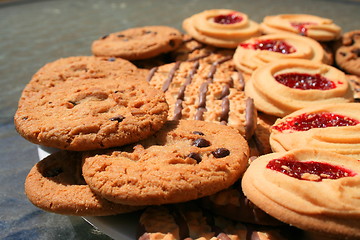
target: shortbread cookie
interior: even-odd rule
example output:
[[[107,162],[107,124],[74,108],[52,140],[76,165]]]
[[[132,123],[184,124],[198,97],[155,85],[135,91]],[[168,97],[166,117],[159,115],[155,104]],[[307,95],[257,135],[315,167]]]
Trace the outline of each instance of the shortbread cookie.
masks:
[[[335,104],[317,105],[299,110],[281,119],[279,118],[271,128],[270,140],[270,144],[273,150],[277,152],[283,151],[287,151],[298,148],[310,148],[321,149],[330,151],[360,159],[360,103],[345,103],[343,104]]]
[[[151,58],[156,56],[176,49],[182,43],[182,35],[177,29],[166,26],[147,26],[143,27],[132,28],[122,31],[108,34],[93,42],[91,47],[92,53],[96,56],[118,57],[130,60],[135,60]]]
[[[212,215],[202,209],[196,205],[190,202],[191,203],[161,206],[150,206],[143,212],[140,218],[139,237],[140,240],[151,239],[163,239],[174,240],[178,239],[197,240],[205,239],[214,240],[222,239],[235,240],[241,239],[256,240],[284,240],[291,235],[287,232],[291,229],[281,229],[257,226],[250,226],[221,217]]]
[[[345,71],[350,74],[360,76],[360,30],[353,30],[355,31],[348,32],[343,35],[341,41],[341,46],[337,48],[335,58],[337,65]]]
[[[255,204],[266,212],[282,221],[290,224],[296,227],[309,231],[316,231],[341,236],[343,239],[360,238],[360,163],[357,159],[329,152],[312,149],[300,149],[287,152],[279,153],[275,153],[264,155],[255,160],[249,167],[242,178],[242,185],[245,195]]]
[[[119,203],[134,205],[154,205],[187,201],[213,194],[232,185],[244,172],[247,164],[249,150],[245,140],[234,128],[204,121],[188,120],[180,121],[170,121],[159,131],[147,139],[138,143],[131,149],[124,149],[114,150],[107,153],[90,155],[84,158],[83,173],[85,180],[93,190],[108,200]]]
[[[348,78],[349,83],[351,86],[353,90],[354,96],[355,101],[359,101],[360,99],[360,77],[359,77],[355,75],[346,75],[347,80]]]
[[[263,21],[260,25],[260,29],[264,34],[281,33],[292,33],[301,35],[309,37],[318,41],[330,41],[335,40],[339,38],[341,33],[341,28],[337,25],[330,19],[308,14],[281,14],[277,15],[269,16],[264,17]]]
[[[70,57],[47,64],[36,73],[30,82],[25,88],[22,94],[15,117],[15,125],[18,132],[25,138],[33,143],[55,148],[80,151],[118,146],[134,142],[143,139],[157,131],[165,123],[167,116],[168,107],[163,93],[149,85],[143,78],[143,74],[135,75],[136,68],[125,60],[118,59],[111,61],[102,58],[88,57]],[[130,65],[130,70],[125,66]]]
[[[260,35],[259,26],[256,22],[250,20],[248,16],[244,13],[233,10],[225,9],[214,9],[210,10],[207,10],[196,14],[184,20],[182,25],[184,30],[191,36],[199,41],[213,46],[225,48],[235,48],[240,43],[252,37],[258,36]]]
[[[353,92],[343,72],[334,67],[324,64],[308,60],[291,59],[274,62],[257,69],[245,86],[245,91],[247,95],[254,99],[254,102],[257,109],[267,114],[282,117],[302,108],[319,104],[332,103],[343,103],[353,101]]]
[[[277,226],[286,225],[269,215],[252,203],[249,199],[245,197],[242,191],[240,184],[235,183],[232,187],[221,191],[212,195],[201,199],[201,206],[207,209],[215,214],[234,220],[246,223],[261,225]]]
[[[81,164],[82,158],[79,152],[61,151],[50,155],[38,163],[32,168],[25,181],[25,192],[29,200],[36,206],[44,210],[60,214],[83,216],[99,216],[112,215],[134,211],[141,209],[141,207],[129,206],[113,203],[93,193],[82,177]]]
[[[166,99],[170,108],[168,117],[170,120],[189,119],[202,120],[224,124],[234,127],[244,136],[248,139],[252,136],[256,126],[256,110],[253,105],[253,101],[247,97],[242,90],[245,84],[241,74],[237,72],[231,60],[231,57],[223,57],[210,64],[205,61],[185,62],[178,62],[162,66],[151,70],[149,75],[148,80],[152,86],[165,92]]]
[[[271,34],[253,38],[246,41],[238,45],[233,58],[237,68],[244,73],[250,74],[258,68],[272,61],[283,59],[289,60],[296,59],[304,59],[311,60],[315,62],[321,62],[328,63],[324,50],[321,45],[317,41],[310,38],[288,33],[283,33],[279,34]]]

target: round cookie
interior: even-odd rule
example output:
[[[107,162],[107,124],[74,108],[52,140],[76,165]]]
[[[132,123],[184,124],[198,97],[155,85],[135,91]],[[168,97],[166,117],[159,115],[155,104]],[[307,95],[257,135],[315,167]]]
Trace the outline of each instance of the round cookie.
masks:
[[[249,148],[245,140],[234,128],[204,121],[188,120],[168,121],[163,128],[152,136],[135,144],[133,148],[124,148],[110,151],[106,153],[92,154],[84,157],[83,171],[84,179],[94,191],[110,201],[124,204],[137,205],[155,205],[188,201],[213,194],[232,185],[244,172],[247,164]]]
[[[316,104],[344,103],[353,101],[353,92],[343,72],[334,67],[328,65],[307,60],[292,59],[273,62],[257,69],[252,75],[245,87],[245,91],[247,95],[254,99],[255,106],[258,110],[270,115],[282,117],[302,108],[312,106]]]
[[[117,59],[110,61],[104,58],[88,57],[70,57],[47,64],[36,73],[23,92],[14,118],[17,131],[26,139],[36,144],[62,149],[79,151],[113,147],[131,143],[143,139],[157,131],[165,123],[167,116],[168,106],[162,92],[151,87],[143,78],[143,74],[135,75],[136,68],[125,60]]]
[[[264,155],[253,161],[245,173],[242,179],[242,187],[245,194],[252,202],[269,214],[286,223],[305,230],[319,232],[340,237],[343,239],[358,239],[360,236],[360,195],[360,162],[356,159],[326,151],[322,151],[314,149],[299,149],[287,152],[275,153]]]
[[[355,31],[348,32],[342,35],[341,44],[336,50],[335,59],[338,66],[348,73],[351,74],[355,75],[360,76],[360,30],[353,30]]]
[[[330,19],[308,14],[278,14],[280,15],[266,16],[260,26],[261,31],[265,34],[280,33],[293,33],[309,37],[315,40],[320,41],[330,41],[335,40],[339,38],[341,33],[341,28],[337,25]]]
[[[336,104],[328,104],[318,105],[301,109],[292,113],[281,119],[277,120],[270,130],[270,145],[274,152],[287,151],[299,148],[315,148],[338,153],[356,158],[360,158],[360,104],[356,103],[340,103]]]
[[[184,239],[188,240],[197,239],[209,239],[213,240],[222,239],[227,239],[270,240],[280,240],[291,239],[287,237],[294,237],[298,231],[288,228],[273,228],[261,226],[252,226],[237,222],[218,216],[210,214],[202,209],[196,204],[196,203],[188,202],[187,203],[161,206],[153,206],[147,207],[140,217],[139,230],[139,240],[152,239],[169,239],[167,240]],[[292,235],[289,231],[293,231]]]
[[[270,34],[252,38],[238,45],[233,57],[234,63],[237,68],[244,73],[250,75],[258,68],[271,62],[283,59],[287,60],[300,59],[306,59],[311,61],[328,63],[329,59],[327,58],[323,47],[317,41],[310,38],[288,33],[277,33],[275,34]]]
[[[64,151],[60,151],[49,156],[36,164],[30,171],[25,181],[25,192],[29,200],[36,206],[44,210],[60,214],[83,216],[99,216],[112,215],[140,210],[142,207],[129,206],[113,203],[93,193],[82,177],[81,164],[82,162],[81,153],[77,152]]]
[[[211,63],[210,58],[192,62],[178,62],[165,65],[155,68],[151,70],[147,79],[152,86],[165,92],[165,96],[170,108],[168,119],[173,120],[185,119],[200,120],[219,123],[231,126],[235,128],[248,140],[253,134],[256,126],[256,110],[251,99],[246,96],[243,90],[245,84],[241,73],[236,70],[231,60],[231,57],[221,57],[217,56],[215,61]]]
[[[196,14],[184,20],[182,26],[187,33],[200,42],[214,46],[224,48],[236,48],[239,43],[253,37],[260,35],[259,26],[256,22],[250,20],[246,14],[237,11],[226,9],[213,9],[211,10],[207,10]]]
[[[91,47],[92,53],[96,56],[118,57],[130,60],[148,59],[173,50],[177,48],[182,42],[182,35],[177,29],[166,26],[145,26],[143,27],[131,28],[126,30],[109,34],[93,42]]]

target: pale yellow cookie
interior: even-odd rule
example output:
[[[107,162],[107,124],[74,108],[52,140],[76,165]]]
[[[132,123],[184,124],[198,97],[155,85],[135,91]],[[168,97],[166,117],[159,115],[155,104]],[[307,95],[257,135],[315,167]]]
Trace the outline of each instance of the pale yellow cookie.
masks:
[[[308,14],[278,14],[280,15],[266,16],[260,26],[261,31],[266,34],[277,33],[285,33],[289,32],[309,37],[318,41],[328,41],[335,40],[339,38],[341,33],[341,28],[337,25],[330,19]]]

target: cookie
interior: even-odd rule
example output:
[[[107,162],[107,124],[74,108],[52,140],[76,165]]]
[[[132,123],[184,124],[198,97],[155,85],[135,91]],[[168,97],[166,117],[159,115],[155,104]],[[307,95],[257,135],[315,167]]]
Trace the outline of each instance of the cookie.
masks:
[[[235,68],[230,57],[223,57],[210,64],[207,60],[203,61],[187,62],[178,62],[165,65],[151,70],[147,79],[152,86],[163,91],[170,108],[169,111],[168,119],[173,120],[185,119],[196,120],[201,120],[219,123],[231,126],[235,128],[244,136],[248,139],[253,135],[256,125],[256,110],[253,105],[253,101],[246,96],[243,90],[245,82],[240,73]]]
[[[302,108],[312,106],[316,104],[344,103],[353,101],[353,92],[343,72],[332,66],[308,60],[292,59],[273,62],[257,69],[250,78],[245,87],[245,91],[247,95],[254,99],[255,106],[258,110],[270,115],[282,117]]]
[[[137,68],[126,60],[116,59],[109,61],[105,58],[87,57],[71,57],[65,59],[61,59],[46,65],[37,72],[23,91],[14,119],[16,128],[20,135],[31,142],[45,146],[68,150],[81,151],[118,146],[134,142],[143,139],[157,131],[166,122],[168,107],[162,92],[151,87],[143,78],[142,74],[136,75]]]
[[[292,33],[311,38],[318,41],[330,41],[335,40],[339,38],[341,33],[341,27],[335,24],[331,19],[325,18],[318,16],[306,14],[280,14],[278,15],[266,16],[260,24],[260,28],[262,33],[266,34],[279,33]]]
[[[136,60],[152,58],[161,54],[169,52],[177,48],[182,42],[182,35],[177,29],[166,26],[146,26],[142,27],[139,27],[127,29],[119,32],[115,32],[104,36],[92,43],[91,50],[95,56],[118,57],[130,60]]]
[[[82,177],[81,164],[82,160],[80,152],[61,151],[50,155],[35,165],[30,171],[25,181],[25,193],[29,200],[36,206],[46,211],[60,214],[82,216],[99,216],[112,215],[140,210],[142,207],[129,206],[113,203],[93,193]]]
[[[255,205],[243,194],[240,184],[237,183],[229,188],[221,191],[212,195],[201,199],[201,206],[213,213],[217,215],[222,216],[226,218],[245,223],[261,225],[274,226],[280,226],[285,224],[274,218],[266,213]]]
[[[229,239],[278,240],[283,240],[288,239],[290,230],[290,228],[286,229],[273,228],[257,226],[251,226],[243,224],[239,222],[232,221],[222,217],[213,215],[203,210],[197,205],[189,201],[188,203],[172,205],[158,206],[150,206],[140,215],[139,238],[140,240],[151,239],[167,239],[171,240],[180,239],[185,239],[189,240],[194,239],[209,239],[213,240],[220,239]]]
[[[355,101],[359,102],[360,98],[360,77],[359,77],[355,75],[348,75],[347,73],[346,78],[348,79],[349,83],[353,90],[354,96]]]
[[[271,126],[274,124],[277,119],[277,117],[276,117],[262,113],[263,112],[258,112],[258,114],[257,125],[253,136],[252,139],[254,142],[255,147],[257,151],[257,155],[250,155],[253,156],[258,156],[266,154],[273,152],[272,151],[269,140],[271,131],[270,130]]]
[[[337,65],[342,69],[349,74],[360,76],[360,30],[353,30],[355,31],[348,32],[342,35],[341,44],[336,50],[335,59]]]
[[[278,119],[271,128],[270,141],[271,148],[276,152],[287,151],[298,148],[315,148],[334,152],[356,158],[360,158],[360,104],[356,103],[344,103],[342,104],[330,104],[318,105],[311,107],[301,109],[281,119]]]
[[[137,205],[153,205],[182,202],[213,194],[232,185],[242,174],[246,168],[249,150],[245,139],[233,128],[203,121],[189,120],[170,121],[159,131],[150,137],[135,144],[133,148],[113,150],[107,153],[95,154],[84,157],[83,172],[85,180],[94,191],[110,201],[124,204]]]
[[[256,69],[268,63],[283,59],[289,60],[296,59],[306,59],[311,61],[328,63],[323,47],[317,41],[310,38],[288,33],[278,33],[276,34],[270,34],[252,38],[238,45],[233,57],[234,63],[238,69],[244,73],[251,75]]]
[[[200,42],[210,45],[223,48],[235,48],[240,43],[252,37],[258,36],[260,35],[259,26],[256,22],[250,20],[248,16],[244,13],[228,9],[211,9],[193,15],[183,21],[182,27],[187,33]]]
[[[255,160],[249,167],[242,178],[242,187],[245,194],[252,202],[269,214],[284,222],[304,230],[309,231],[319,232],[341,237],[343,239],[360,238],[360,221],[357,220],[360,218],[360,162],[356,159],[326,151],[322,151],[315,149],[299,149],[287,152],[275,153],[264,155]]]

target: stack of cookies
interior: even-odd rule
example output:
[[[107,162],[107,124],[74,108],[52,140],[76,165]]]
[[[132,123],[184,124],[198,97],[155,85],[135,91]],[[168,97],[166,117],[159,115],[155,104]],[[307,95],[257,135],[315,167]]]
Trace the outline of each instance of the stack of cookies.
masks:
[[[94,41],[91,47],[93,56],[77,56],[60,59],[45,65],[35,74],[23,91],[14,120],[18,133],[32,143],[59,150],[37,163],[30,171],[25,182],[25,192],[30,201],[39,208],[59,214],[83,216],[104,216],[140,211],[138,239],[247,239],[360,238],[360,134],[359,75],[359,30],[341,35],[341,28],[328,19],[310,15],[292,14],[265,17],[262,23],[253,22],[245,13],[227,9],[212,9],[190,16],[182,22],[185,33],[168,26],[145,26],[108,34]]]

